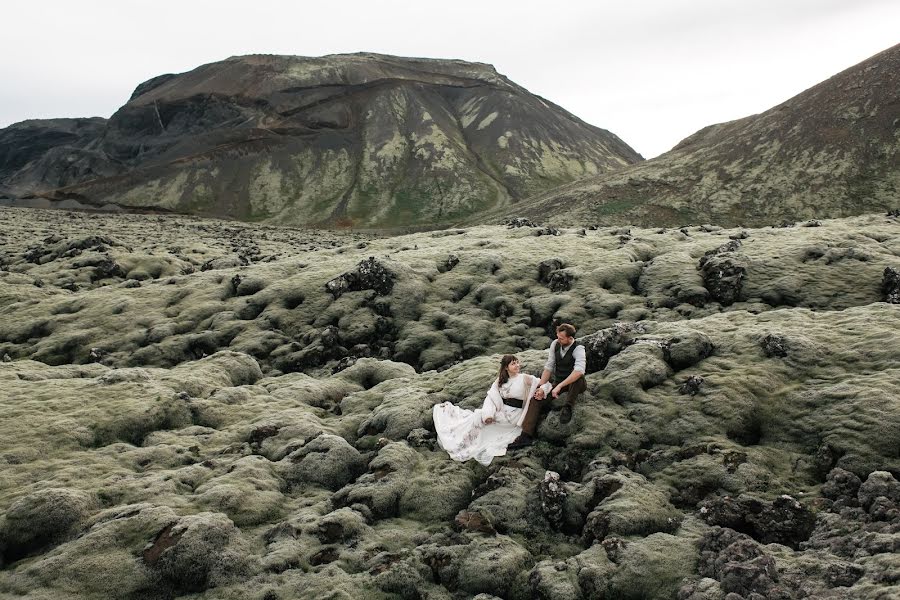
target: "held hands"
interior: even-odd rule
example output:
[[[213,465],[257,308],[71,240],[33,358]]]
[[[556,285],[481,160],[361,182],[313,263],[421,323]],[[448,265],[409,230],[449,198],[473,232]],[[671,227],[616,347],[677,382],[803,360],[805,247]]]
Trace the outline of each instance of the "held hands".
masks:
[[[538,388],[535,393],[534,395],[534,399],[539,401],[544,399],[545,397],[544,389]]]
[[[487,417],[484,419],[484,423],[487,425],[494,423],[495,419],[491,417]]]

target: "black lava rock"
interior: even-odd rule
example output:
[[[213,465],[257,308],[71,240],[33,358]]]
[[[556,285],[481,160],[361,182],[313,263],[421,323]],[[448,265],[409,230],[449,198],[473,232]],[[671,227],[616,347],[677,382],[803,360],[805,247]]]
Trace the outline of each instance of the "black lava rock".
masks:
[[[882,283],[882,292],[884,296],[884,301],[889,303],[900,304],[900,271],[891,267],[885,267]]]
[[[692,375],[686,379],[678,389],[680,394],[693,396],[697,394],[704,382],[703,377]]]
[[[379,295],[388,295],[392,291],[395,280],[395,275],[374,257],[370,257],[360,262],[355,270],[344,273],[326,283],[325,288],[336,299],[348,291],[374,290]]]
[[[776,357],[783,358],[787,356],[789,347],[787,339],[782,336],[774,334],[768,334],[763,337],[760,343],[764,353],[768,357]]]

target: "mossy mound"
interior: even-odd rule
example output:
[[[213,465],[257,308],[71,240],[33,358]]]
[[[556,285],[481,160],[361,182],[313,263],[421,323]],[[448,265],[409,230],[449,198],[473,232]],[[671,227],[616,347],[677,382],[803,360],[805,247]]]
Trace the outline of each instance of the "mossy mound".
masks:
[[[870,216],[793,229],[652,231],[603,229],[536,236],[533,228],[486,228],[414,235],[316,250],[269,262],[195,272],[180,279],[73,291],[34,284],[25,271],[2,270],[2,332],[0,451],[0,595],[58,598],[287,597],[458,598],[724,598],[726,593],[780,593],[782,598],[825,597],[839,589],[855,599],[893,594],[898,520],[900,307],[879,297],[884,263],[895,261],[900,232],[894,219]],[[500,354],[515,352],[527,373],[540,374],[554,322],[574,321],[589,352],[587,386],[568,424],[553,409],[541,420],[535,445],[512,451],[488,465],[452,462],[435,444],[430,409],[442,401],[478,408],[496,375]],[[740,248],[719,252],[747,265],[740,292],[730,305],[697,293],[700,258],[742,232]],[[394,276],[392,288],[346,289],[336,298],[325,285],[371,256]],[[803,262],[798,246],[851,243],[875,258]],[[789,273],[805,282],[788,303],[763,293]],[[224,224],[196,222],[214,233]]]

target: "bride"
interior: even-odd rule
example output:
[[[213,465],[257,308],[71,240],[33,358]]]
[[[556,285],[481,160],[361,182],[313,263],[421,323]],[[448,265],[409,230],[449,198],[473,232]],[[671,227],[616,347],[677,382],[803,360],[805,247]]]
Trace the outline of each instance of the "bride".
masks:
[[[518,439],[522,433],[521,425],[529,403],[538,387],[538,378],[520,372],[522,366],[514,355],[504,355],[501,360],[499,375],[490,388],[480,409],[470,411],[446,402],[433,406],[433,417],[439,444],[454,460],[463,461],[473,458],[483,465],[488,465],[494,457],[505,455],[509,445],[514,442],[525,446],[528,441]],[[545,393],[549,393],[550,383],[543,385]]]

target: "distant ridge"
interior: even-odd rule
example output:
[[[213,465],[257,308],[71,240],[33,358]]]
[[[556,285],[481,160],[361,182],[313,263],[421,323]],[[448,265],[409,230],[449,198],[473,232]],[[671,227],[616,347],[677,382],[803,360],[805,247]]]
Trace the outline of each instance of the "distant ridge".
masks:
[[[496,211],[494,221],[513,214],[570,225],[595,223],[664,226],[698,223],[760,226],[801,219],[847,216],[900,207],[900,44],[838,74],[761,114],[704,128],[676,145],[669,153],[619,171],[602,174],[537,195],[509,210]]]
[[[588,124],[508,80],[489,65],[453,60],[417,59],[362,53],[310,58],[264,55],[234,57],[177,75],[161,75],[137,86],[129,101],[108,120],[29,121],[0,130],[0,193],[13,197],[35,196],[99,206],[109,204],[294,224],[361,227],[438,226],[500,207],[577,179],[617,169],[643,159],[614,134]]]

